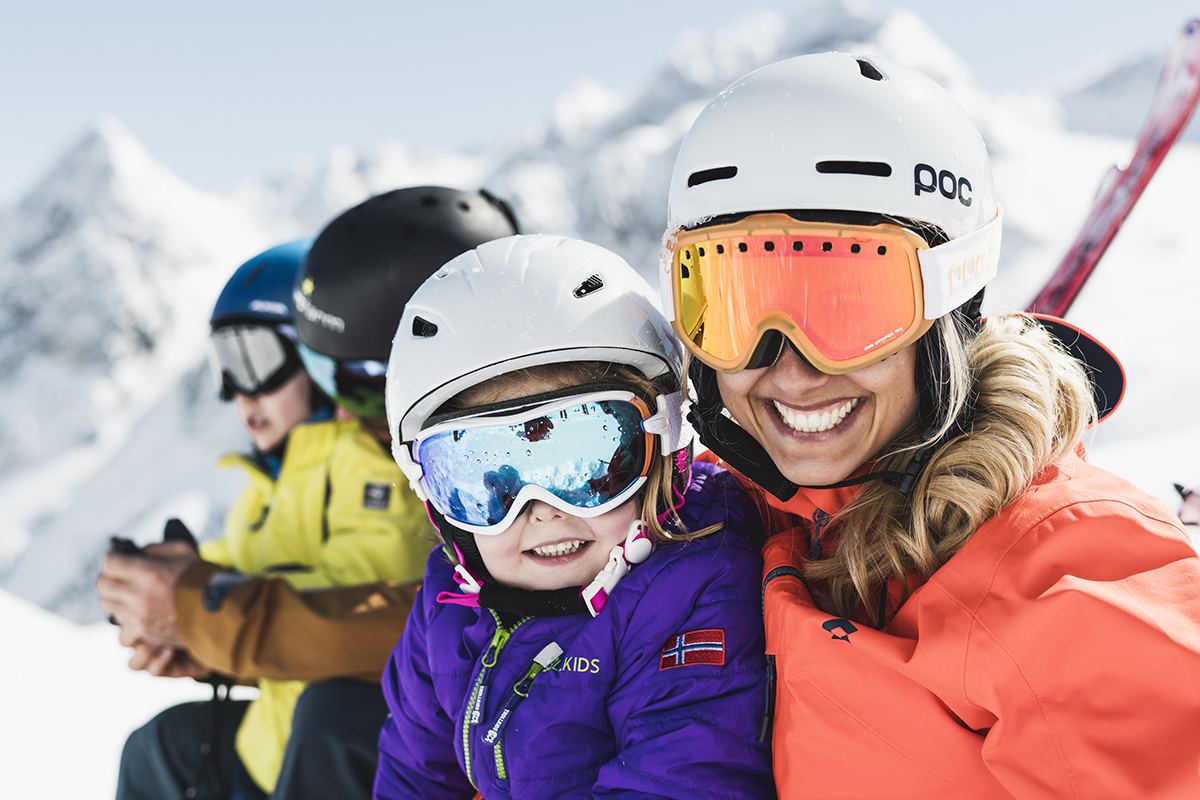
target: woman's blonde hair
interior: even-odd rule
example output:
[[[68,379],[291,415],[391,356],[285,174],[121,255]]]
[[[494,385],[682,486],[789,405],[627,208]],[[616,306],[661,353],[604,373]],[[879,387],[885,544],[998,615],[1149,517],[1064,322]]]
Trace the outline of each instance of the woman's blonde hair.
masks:
[[[669,374],[652,380],[645,377],[635,368],[618,363],[589,361],[540,365],[503,374],[468,389],[453,398],[438,410],[457,410],[483,404],[502,392],[507,394],[506,387],[521,387],[535,382],[545,384],[549,390],[594,384],[614,384],[626,387],[654,408],[657,396],[679,390],[675,378]],[[719,524],[694,532],[688,531],[676,511],[678,501],[676,490],[678,470],[672,453],[656,452],[645,483],[639,493],[641,518],[656,541],[683,541],[703,537],[721,528]],[[673,533],[663,525],[668,519],[672,522]]]
[[[1084,367],[1034,320],[1023,316],[991,318],[974,338],[965,336],[962,321],[949,314],[938,321],[923,345],[946,359],[941,380],[931,387],[939,418],[932,424],[913,421],[874,468],[903,472],[915,451],[948,436],[929,459],[909,498],[877,480],[866,484],[853,502],[834,517],[840,522],[839,543],[829,558],[809,563],[805,574],[827,586],[836,613],[852,618],[863,610],[876,626],[884,624],[871,600],[873,592],[886,592],[887,582],[897,578],[906,592],[910,575],[930,576],[964,546],[983,523],[1022,495],[1040,472],[1074,448],[1098,414]],[[970,413],[960,420],[960,412],[970,407]]]

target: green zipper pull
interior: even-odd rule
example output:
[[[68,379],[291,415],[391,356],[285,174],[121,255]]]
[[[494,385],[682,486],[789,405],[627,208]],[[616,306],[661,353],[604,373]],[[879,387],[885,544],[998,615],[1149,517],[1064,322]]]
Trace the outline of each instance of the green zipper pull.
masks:
[[[502,733],[517,705],[525,698],[538,674],[560,657],[564,651],[556,642],[551,642],[538,653],[520,680],[514,685],[510,694],[506,699],[495,722],[483,737],[485,743],[492,744],[496,743]]]

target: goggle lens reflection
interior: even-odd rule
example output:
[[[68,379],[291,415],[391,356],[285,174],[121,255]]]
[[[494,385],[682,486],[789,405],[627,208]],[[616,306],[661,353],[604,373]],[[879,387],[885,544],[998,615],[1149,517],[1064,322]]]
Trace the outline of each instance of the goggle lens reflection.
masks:
[[[523,420],[489,424],[483,419],[458,426],[452,421],[431,429],[414,443],[414,454],[423,471],[422,484],[435,508],[452,521],[469,526],[494,527],[505,521],[502,531],[525,503],[518,502],[527,487],[538,487],[572,508],[590,511],[589,517],[625,502],[641,484],[648,472],[653,448],[642,422],[651,416],[644,403],[631,399],[587,400],[540,413]]]

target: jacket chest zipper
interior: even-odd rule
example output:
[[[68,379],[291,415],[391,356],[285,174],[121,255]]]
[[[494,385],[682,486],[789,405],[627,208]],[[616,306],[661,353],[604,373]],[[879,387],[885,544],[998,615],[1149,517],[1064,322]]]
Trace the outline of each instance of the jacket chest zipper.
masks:
[[[777,674],[776,659],[774,655],[768,654],[766,658],[767,668],[766,702],[758,739],[760,743],[765,742],[769,735],[774,715]],[[822,547],[820,537],[822,530],[829,520],[829,514],[818,508],[812,515],[814,527],[809,552],[809,561],[817,561],[822,557]],[[768,584],[774,579],[787,575],[798,578],[805,587],[809,588],[801,570],[793,566],[776,567],[764,578],[762,589],[762,606],[765,617],[765,597]]]
[[[511,689],[500,709],[499,713],[483,737],[485,744],[492,744],[494,749],[496,779],[508,780],[503,751],[503,733],[518,705],[528,694],[538,674],[556,661],[564,652],[556,642],[551,642],[540,651],[529,665],[521,678]]]
[[[491,671],[495,666],[504,647],[512,636],[530,617],[523,617],[516,622],[511,629],[504,626],[499,616],[494,610],[488,609],[496,623],[496,630],[487,648],[481,658],[482,667],[470,695],[463,719],[462,730],[465,769],[468,780],[477,789],[473,775],[471,751],[471,734],[474,726],[480,723],[484,711],[488,687],[487,681]]]

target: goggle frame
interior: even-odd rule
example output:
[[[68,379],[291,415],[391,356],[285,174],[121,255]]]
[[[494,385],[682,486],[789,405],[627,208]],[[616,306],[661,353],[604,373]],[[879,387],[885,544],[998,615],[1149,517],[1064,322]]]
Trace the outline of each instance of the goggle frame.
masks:
[[[462,416],[446,419],[421,431],[412,441],[394,449],[394,454],[401,463],[420,497],[428,502],[456,527],[469,533],[483,535],[500,535],[508,529],[531,501],[540,500],[563,512],[582,518],[595,518],[620,506],[636,495],[644,485],[657,455],[661,454],[663,447],[655,447],[654,436],[664,441],[672,436],[667,396],[657,397],[658,410],[652,412],[643,399],[631,391],[619,390],[604,390],[572,395],[544,402],[523,403],[510,409],[479,412],[470,409]],[[514,427],[587,404],[604,402],[625,402],[635,407],[639,414],[645,439],[645,455],[638,476],[626,487],[609,499],[591,508],[573,505],[542,486],[532,483],[523,484],[513,497],[504,517],[492,525],[474,525],[454,519],[434,498],[425,479],[425,470],[417,459],[423,442],[437,435],[450,432],[492,427]]]

